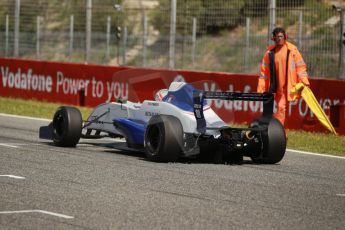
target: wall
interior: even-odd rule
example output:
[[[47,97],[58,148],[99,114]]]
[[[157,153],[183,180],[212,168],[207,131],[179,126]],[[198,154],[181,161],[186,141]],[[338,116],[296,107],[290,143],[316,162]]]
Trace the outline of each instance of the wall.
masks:
[[[196,87],[208,91],[231,91],[252,92],[256,90],[257,76],[253,75],[228,73],[202,72],[179,70],[151,69],[120,67],[40,61],[0,58],[0,72],[1,76],[0,91],[0,96],[7,97],[15,97],[67,104],[88,106],[92,107],[104,102],[115,101],[121,98],[133,101],[142,101],[146,99],[152,100],[156,91],[162,88],[167,88],[173,80],[183,80],[192,84]],[[344,114],[345,94],[343,90],[345,86],[345,81],[317,79],[311,79],[311,88],[322,107],[329,116],[337,131],[345,135],[345,119]],[[227,101],[215,100],[210,102],[213,108],[226,122],[247,123],[256,117],[260,115],[261,103],[257,102]],[[287,119],[287,127],[294,129],[302,129],[310,131],[325,131],[313,115],[302,99],[289,104]]]

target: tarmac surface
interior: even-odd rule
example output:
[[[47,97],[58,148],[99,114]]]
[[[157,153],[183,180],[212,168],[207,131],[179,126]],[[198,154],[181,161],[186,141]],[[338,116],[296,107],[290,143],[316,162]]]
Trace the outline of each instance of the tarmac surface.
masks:
[[[182,161],[178,163],[157,163],[146,161],[140,152],[118,150],[113,147],[125,147],[123,142],[115,143],[112,139],[96,140],[82,140],[76,148],[62,148],[53,146],[51,142],[37,138],[39,126],[47,125],[50,121],[0,115],[0,229],[344,229],[345,223],[345,158],[304,154],[288,150],[283,160],[277,165],[261,165],[253,164],[248,157],[242,165],[208,164],[189,161]]]

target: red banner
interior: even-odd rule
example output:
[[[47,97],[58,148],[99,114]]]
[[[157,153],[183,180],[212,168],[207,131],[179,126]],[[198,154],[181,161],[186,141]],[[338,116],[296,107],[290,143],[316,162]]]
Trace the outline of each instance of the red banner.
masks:
[[[153,100],[155,92],[163,88],[167,88],[173,80],[185,81],[197,85],[200,89],[210,91],[226,91],[255,92],[257,84],[257,75],[225,73],[202,72],[179,70],[151,69],[95,65],[38,61],[0,58],[1,77],[0,96],[7,97],[17,97],[65,104],[80,105],[92,107],[104,102],[116,101],[121,98],[133,101]],[[344,109],[345,97],[343,90],[345,86],[345,81],[318,79],[310,79],[312,89],[321,106],[330,117],[333,124],[339,133],[345,134],[345,113]],[[217,113],[228,123],[247,123],[261,115],[261,102],[213,100],[209,102]],[[302,99],[289,104],[287,115],[287,127],[294,129],[302,129],[310,131],[325,131]]]

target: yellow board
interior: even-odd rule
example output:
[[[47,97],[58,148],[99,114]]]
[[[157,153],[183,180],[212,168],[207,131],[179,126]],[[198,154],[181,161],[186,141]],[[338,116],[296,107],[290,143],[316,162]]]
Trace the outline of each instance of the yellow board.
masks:
[[[304,100],[308,106],[318,119],[324,127],[325,127],[331,132],[337,135],[337,133],[334,128],[327,116],[319,104],[313,93],[309,87],[304,85],[303,83],[298,83],[295,87],[295,88],[291,90],[291,95],[292,95],[294,99],[296,99],[298,94],[301,93],[301,95]]]

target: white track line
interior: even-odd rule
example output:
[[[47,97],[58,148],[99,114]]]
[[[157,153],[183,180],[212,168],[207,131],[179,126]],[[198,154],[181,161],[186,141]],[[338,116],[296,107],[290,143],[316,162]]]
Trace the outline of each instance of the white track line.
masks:
[[[25,179],[25,177],[18,176],[12,175],[0,175],[0,177],[7,177],[17,179]]]
[[[0,146],[8,147],[13,148],[20,148],[17,146],[3,143],[0,143]]]
[[[287,151],[296,153],[303,154],[318,156],[327,157],[341,159],[345,160],[345,157],[339,156],[329,155],[317,153],[311,152],[302,151],[300,150],[286,149]]]
[[[51,119],[39,118],[32,117],[26,116],[15,115],[0,113],[0,116],[7,117],[17,118],[28,119],[32,120],[45,121],[51,121]]]
[[[54,216],[67,219],[72,219],[75,217],[71,216],[70,216],[62,214],[51,212],[43,210],[20,210],[18,211],[1,211],[0,214],[10,214],[27,213],[41,213]]]
[[[40,145],[42,144],[34,143],[19,143],[11,142],[13,143],[8,142],[10,143],[0,143],[1,146],[2,144],[5,145],[12,145],[18,147],[23,146],[27,146],[27,145],[31,146]]]

